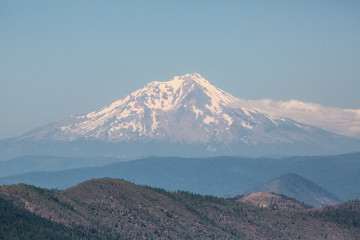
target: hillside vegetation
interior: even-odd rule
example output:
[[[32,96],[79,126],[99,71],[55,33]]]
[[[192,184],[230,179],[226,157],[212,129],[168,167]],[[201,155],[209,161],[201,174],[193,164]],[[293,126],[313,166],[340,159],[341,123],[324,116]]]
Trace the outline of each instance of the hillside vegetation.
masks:
[[[54,222],[30,212],[27,210],[13,205],[10,201],[0,197],[0,239],[12,240],[33,239],[39,240],[46,239],[58,240],[77,239],[97,239],[97,234],[93,234],[97,231],[94,229],[84,228],[80,225],[71,227],[67,227],[62,224]]]
[[[360,229],[358,225],[352,223],[358,221],[356,216],[347,214],[343,209],[350,209],[344,205],[315,210],[286,207],[279,208],[261,207],[240,201],[237,197],[228,199],[209,196],[204,196],[181,191],[177,192],[170,192],[160,189],[136,185],[126,181],[116,179],[107,178],[90,180],[63,191],[48,190],[23,184],[0,187],[0,195],[7,201],[11,201],[18,208],[26,209],[45,220],[57,223],[64,229],[68,228],[98,239],[236,239],[360,239]],[[338,214],[345,214],[347,220],[336,219]],[[352,202],[352,208],[359,208],[359,202]],[[3,235],[8,230],[2,229]],[[288,203],[295,200],[287,199]]]

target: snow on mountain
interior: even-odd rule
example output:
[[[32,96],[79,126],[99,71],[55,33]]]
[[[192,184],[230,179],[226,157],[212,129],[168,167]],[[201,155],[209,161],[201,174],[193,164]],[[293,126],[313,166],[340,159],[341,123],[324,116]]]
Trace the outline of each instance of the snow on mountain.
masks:
[[[282,101],[277,101],[269,99],[250,100],[240,99],[236,102],[230,104],[236,108],[239,107],[253,108],[261,112],[273,116],[282,116],[307,124],[313,125],[332,132],[347,136],[360,138],[360,109],[348,109],[333,107],[328,107],[309,102],[304,102],[296,100]]]
[[[216,87],[199,74],[195,73],[176,77],[166,82],[151,82],[144,87],[119,100],[114,102],[100,110],[83,115],[75,116],[59,122],[54,123],[24,135],[21,139],[40,140],[55,140],[70,141],[82,139],[98,140],[108,142],[151,141],[165,141],[173,143],[220,143],[225,144],[237,142],[253,145],[275,143],[289,143],[300,142],[322,144],[317,137],[322,134],[335,138],[339,136],[315,127],[296,122],[290,119],[270,116],[259,112],[251,108],[236,107],[238,108],[229,107],[230,103],[238,102],[238,99]]]

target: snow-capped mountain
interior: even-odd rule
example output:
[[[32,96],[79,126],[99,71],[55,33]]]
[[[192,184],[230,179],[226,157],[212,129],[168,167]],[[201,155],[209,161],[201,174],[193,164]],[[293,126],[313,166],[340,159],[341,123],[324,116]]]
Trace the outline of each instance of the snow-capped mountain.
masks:
[[[91,140],[99,140],[105,142],[118,142],[156,141],[185,144],[203,143],[208,144],[208,150],[214,150],[219,143],[223,146],[239,143],[247,145],[252,145],[280,143],[292,144],[297,143],[315,144],[327,148],[328,142],[323,139],[335,139],[341,136],[285,118],[266,115],[252,109],[238,107],[234,108],[227,106],[238,99],[216,87],[199,74],[195,73],[182,76],[177,76],[166,82],[151,82],[144,87],[119,100],[114,102],[100,110],[66,119],[35,130],[21,137],[22,140],[51,140],[70,141],[86,139]]]

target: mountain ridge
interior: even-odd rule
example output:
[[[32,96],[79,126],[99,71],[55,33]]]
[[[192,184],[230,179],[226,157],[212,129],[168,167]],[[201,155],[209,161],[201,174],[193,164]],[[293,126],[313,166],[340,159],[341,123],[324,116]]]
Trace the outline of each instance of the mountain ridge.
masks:
[[[315,183],[295,173],[287,173],[279,177],[247,191],[244,192],[248,194],[259,192],[265,192],[270,193],[283,194],[290,197],[306,203],[307,204],[317,207],[333,204],[341,202],[339,198],[332,193]]]
[[[99,167],[83,168],[50,172],[34,172],[0,178],[0,184],[7,184],[26,183],[43,187],[65,189],[92,178],[110,177],[121,178],[139,184],[145,184],[151,186],[163,188],[170,191],[184,190],[202,194],[221,196],[233,196],[263,184],[289,172],[293,172],[306,178],[323,187],[337,196],[344,200],[356,199],[360,190],[359,186],[360,178],[360,153],[332,156],[290,157],[277,159],[236,157],[227,156],[221,157],[199,158],[157,157],[149,157],[131,161],[114,163]]]
[[[72,143],[64,152],[69,148],[73,156],[84,151],[82,141],[86,142],[97,141],[108,145],[107,153],[116,158],[119,153],[109,147],[115,144],[123,144],[128,146],[141,143],[148,149],[155,148],[157,143],[171,145],[180,150],[174,153],[179,157],[195,144],[200,145],[196,148],[203,156],[214,155],[251,155],[262,151],[262,155],[271,154],[291,154],[291,155],[336,153],[336,154],[354,151],[360,149],[360,141],[323,130],[319,128],[294,121],[288,118],[267,115],[250,108],[229,106],[238,99],[213,85],[198,73],[175,77],[167,82],[160,82],[154,81],[126,96],[97,111],[86,114],[75,116],[38,128],[17,138],[2,142],[3,156],[12,155],[11,151],[20,153],[16,156],[27,154],[43,154],[40,144],[55,142]],[[122,153],[128,158],[151,154],[163,156],[162,150],[152,151],[142,151],[137,148],[138,155],[134,154],[130,148],[125,146]],[[54,152],[59,144],[53,144]],[[39,152],[29,152],[38,148]],[[45,145],[46,151],[52,148]]]
[[[252,204],[244,203],[233,198],[228,199],[211,196],[204,196],[183,191],[169,192],[162,189],[141,186],[122,180],[110,178],[89,180],[64,191],[57,191],[38,188],[24,184],[0,187],[0,197],[12,202],[16,207],[24,209],[45,219],[49,219],[66,227],[71,228],[80,232],[89,233],[94,237],[100,239],[220,239],[313,239],[322,239],[326,237],[330,239],[356,239],[359,235],[360,231],[356,223],[358,216],[352,215],[346,219],[336,216],[347,216],[349,207],[345,203],[343,208],[335,208],[329,207],[324,213],[322,209],[315,209],[311,211],[289,207],[280,209],[263,207],[257,207]],[[352,209],[360,209],[359,201],[350,202]]]
[[[197,73],[178,76],[167,82],[159,82],[155,81],[148,84],[143,88],[137,90],[121,99],[114,102],[98,111],[94,111],[90,113],[73,117],[52,125],[56,128],[50,134],[48,129],[41,128],[36,130],[29,134],[25,134],[21,139],[36,138],[42,139],[52,133],[52,140],[74,140],[82,137],[112,142],[127,141],[135,139],[144,139],[144,137],[160,140],[172,138],[177,139],[172,135],[163,131],[167,128],[174,128],[174,126],[165,126],[161,128],[158,126],[159,122],[157,118],[161,118],[166,113],[176,111],[180,108],[181,111],[187,111],[186,107],[192,107],[192,113],[196,113],[196,119],[203,114],[204,109],[197,108],[197,101],[202,101],[206,98],[206,104],[201,103],[205,109],[213,115],[222,113],[221,107],[238,99],[210,84],[207,80]],[[209,124],[213,120],[213,116],[206,115],[202,122]],[[164,121],[176,121],[175,117],[168,119]],[[189,137],[179,139],[185,142]],[[105,135],[98,131],[102,132],[106,131]],[[198,137],[196,141],[202,141]],[[55,134],[61,134],[59,137]],[[225,114],[223,117],[228,118]]]

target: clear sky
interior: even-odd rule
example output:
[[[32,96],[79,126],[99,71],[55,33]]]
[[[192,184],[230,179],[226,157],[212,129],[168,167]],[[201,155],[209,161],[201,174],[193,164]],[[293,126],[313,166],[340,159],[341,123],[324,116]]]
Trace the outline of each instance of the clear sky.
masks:
[[[166,81],[176,75],[197,72],[219,87],[237,97],[247,99],[269,98],[275,100],[288,100],[293,99],[321,104],[325,106],[360,109],[360,1],[312,1],[308,0],[288,1],[198,1],[150,0],[108,1],[73,1],[53,0],[33,1],[0,0],[0,139],[17,136],[42,125],[74,115],[92,111],[126,95],[152,81]]]

